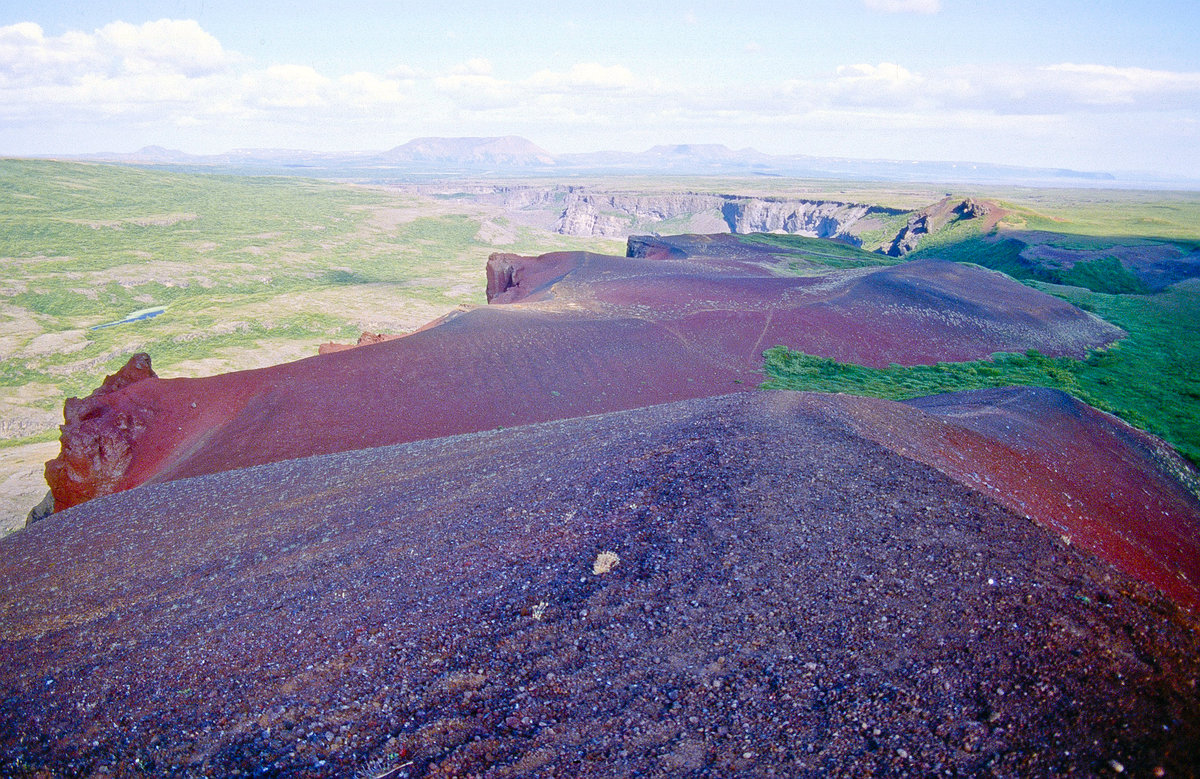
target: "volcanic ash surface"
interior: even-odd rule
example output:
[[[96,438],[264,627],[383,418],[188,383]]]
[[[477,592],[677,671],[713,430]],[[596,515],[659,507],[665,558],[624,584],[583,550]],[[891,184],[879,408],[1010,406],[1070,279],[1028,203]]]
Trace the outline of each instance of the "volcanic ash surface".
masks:
[[[0,541],[0,774],[348,776],[426,776],[1046,775],[1104,773],[1186,775],[1200,767],[1200,655],[1194,625],[1168,601],[991,499],[855,433],[815,395],[765,392],[696,400],[521,428],[285,462],[140,488],[90,501]]]

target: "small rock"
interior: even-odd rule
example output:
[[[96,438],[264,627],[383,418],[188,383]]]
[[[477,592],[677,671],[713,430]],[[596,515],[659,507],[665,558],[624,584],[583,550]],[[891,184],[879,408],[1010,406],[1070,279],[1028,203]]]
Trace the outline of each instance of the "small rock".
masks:
[[[44,519],[54,513],[55,502],[52,491],[47,492],[42,501],[29,512],[26,519],[26,526],[27,526]]]
[[[604,551],[598,554],[593,564],[593,575],[601,575],[607,573],[613,569],[619,564],[620,560],[619,556],[614,552],[608,551]]]

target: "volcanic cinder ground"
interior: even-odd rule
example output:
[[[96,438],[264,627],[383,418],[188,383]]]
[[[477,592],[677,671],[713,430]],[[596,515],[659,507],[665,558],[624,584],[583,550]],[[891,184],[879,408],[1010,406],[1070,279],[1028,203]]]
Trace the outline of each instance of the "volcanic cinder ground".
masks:
[[[144,379],[94,399],[66,427],[62,457],[49,474],[60,510],[99,494],[157,482],[315,454],[364,448],[753,389],[761,382],[762,350],[781,343],[814,354],[876,366],[984,358],[999,351],[1078,355],[1119,338],[1122,331],[1066,303],[980,268],[935,260],[835,272],[815,278],[780,275],[781,262],[768,253],[756,259],[715,256],[679,259],[626,258],[561,252],[534,258],[496,254],[488,263],[490,305],[451,315],[403,338],[263,369],[196,379]]]
[[[913,406],[836,396],[761,391],[292,461],[141,487],[71,508],[1,541],[0,772],[94,774],[346,776],[365,767],[390,776],[903,775],[1096,775],[1122,769],[1134,775],[1188,776],[1200,766],[1200,667],[1195,622],[1168,599],[987,496],[857,433],[855,426],[894,409],[901,418],[939,426],[943,420]]]
[[[159,380],[137,359],[99,395],[71,406],[65,448],[117,467],[116,493],[87,499],[0,541],[0,775],[573,776],[755,776],[1098,775],[1193,776],[1200,772],[1200,503],[1195,472],[1163,443],[1058,391],[1018,387],[895,401],[754,389],[762,349],[775,343],[874,365],[982,357],[999,350],[1078,354],[1121,333],[1081,311],[982,269],[930,261],[804,278],[781,277],[771,256],[700,257],[494,256],[488,265],[490,304],[434,323],[416,334],[273,368],[196,380]]]

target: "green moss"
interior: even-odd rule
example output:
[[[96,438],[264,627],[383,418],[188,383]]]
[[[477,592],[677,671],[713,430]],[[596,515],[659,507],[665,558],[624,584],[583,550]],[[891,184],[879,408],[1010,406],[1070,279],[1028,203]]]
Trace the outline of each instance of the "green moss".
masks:
[[[990,360],[915,366],[892,365],[882,370],[791,351],[780,345],[764,351],[764,371],[769,378],[762,387],[773,389],[801,389],[824,392],[841,392],[897,400],[961,390],[1021,385],[1054,387],[1078,394],[1082,392],[1072,372],[1073,360],[1066,358],[1050,358],[1033,351],[1022,354],[997,353]]]
[[[1038,280],[1067,285],[1082,287],[1095,292],[1110,294],[1144,294],[1150,291],[1142,281],[1122,265],[1118,259],[1111,257],[1076,263],[1073,267],[1039,274],[1046,277]]]
[[[50,429],[37,434],[18,438],[0,438],[0,450],[31,444],[43,443],[60,440],[60,431],[57,429]]]

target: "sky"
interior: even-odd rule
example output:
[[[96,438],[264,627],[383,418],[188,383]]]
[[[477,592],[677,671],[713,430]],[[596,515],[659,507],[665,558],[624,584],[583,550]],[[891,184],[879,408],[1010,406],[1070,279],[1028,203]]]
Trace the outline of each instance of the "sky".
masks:
[[[385,150],[417,137],[520,135],[553,153],[607,150],[640,151],[657,144],[716,143],[770,153],[894,160],[970,161],[1091,171],[1135,172],[1200,179],[1200,3],[1195,0],[801,0],[746,3],[606,0],[602,3],[372,0],[357,2],[182,0],[0,1],[0,155],[28,156],[132,151],[151,144],[201,155],[241,148],[286,148],[322,151]]]

